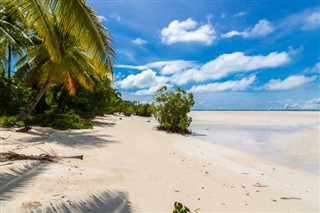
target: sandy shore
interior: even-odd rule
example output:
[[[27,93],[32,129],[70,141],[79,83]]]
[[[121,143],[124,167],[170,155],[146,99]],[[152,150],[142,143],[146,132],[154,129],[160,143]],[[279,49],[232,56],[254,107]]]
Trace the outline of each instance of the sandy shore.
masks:
[[[17,133],[13,130],[1,129],[0,137],[7,139],[1,139],[1,152],[10,151],[27,154],[39,154],[43,152],[39,148],[48,150],[51,148],[61,156],[84,155],[84,160],[70,159],[63,159],[56,163],[39,164],[31,161],[15,162],[9,165],[1,165],[1,200],[0,212],[29,212],[33,211],[54,212],[172,212],[173,203],[178,200],[193,210],[198,209],[202,212],[244,211],[255,212],[271,211],[276,212],[298,211],[303,212],[319,212],[319,176],[314,174],[280,165],[237,150],[214,144],[198,138],[173,134],[169,134],[155,130],[156,122],[147,118],[106,116],[97,118],[95,126],[92,130],[71,131],[58,131],[45,128],[35,127],[28,133]]]

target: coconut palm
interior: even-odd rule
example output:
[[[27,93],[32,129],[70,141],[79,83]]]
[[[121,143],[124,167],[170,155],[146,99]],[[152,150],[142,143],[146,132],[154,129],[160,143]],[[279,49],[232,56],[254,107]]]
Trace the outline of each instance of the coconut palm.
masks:
[[[54,32],[55,38],[58,42],[61,60],[57,61],[52,60],[49,51],[41,41],[35,42],[38,43],[29,48],[26,55],[17,62],[17,71],[14,77],[23,79],[28,86],[32,86],[38,84],[40,88],[35,99],[29,106],[24,113],[20,115],[19,119],[24,120],[35,107],[47,90],[50,85],[58,85],[63,84],[65,88],[71,95],[75,95],[75,82],[79,82],[85,89],[92,90],[94,83],[90,77],[90,73],[97,78],[101,77],[101,65],[97,66],[96,65],[93,58],[89,57],[79,44],[79,41],[75,37],[70,34],[69,35],[63,34],[60,30],[58,19],[54,18],[48,22],[52,28],[52,32]]]
[[[97,79],[105,78],[112,75],[112,61],[114,56],[114,52],[111,46],[111,40],[107,31],[99,21],[96,14],[92,8],[86,4],[84,0],[72,0],[68,1],[62,0],[2,0],[10,7],[17,6],[24,16],[30,28],[41,40],[41,44],[34,45],[28,49],[28,54],[22,58],[18,63],[19,70],[16,76],[25,79],[28,84],[37,82],[41,88],[33,102],[29,106],[24,113],[19,116],[19,120],[25,120],[28,115],[34,108],[48,88],[49,84],[57,84],[63,82],[68,91],[72,94],[74,93],[74,82],[75,80],[88,89],[92,88],[93,83],[87,73],[91,71]],[[10,14],[14,16],[19,15],[18,11],[10,10]]]
[[[18,8],[14,6],[9,9],[12,11],[16,11],[15,14],[20,14],[13,16],[8,13],[8,8],[6,8],[6,4],[4,4],[0,6],[0,55],[1,53],[0,60],[1,63],[0,68],[1,70],[5,70],[5,65],[7,68],[8,78],[12,77],[11,76],[12,59],[12,55],[15,57],[21,56],[26,47],[32,43],[31,39],[29,37],[25,31],[25,27],[22,15],[19,11]]]
[[[20,8],[26,19],[32,27],[42,39],[45,47],[50,55],[51,60],[57,62],[62,60],[59,48],[59,43],[47,19],[48,13],[54,13],[59,19],[61,31],[64,34],[71,34],[78,40],[80,45],[86,53],[92,57],[96,66],[102,66],[103,69],[105,63],[109,64],[109,69],[110,69],[114,52],[111,46],[111,40],[107,30],[99,21],[95,12],[92,8],[85,3],[85,0],[6,0],[2,0],[8,4],[15,5]]]

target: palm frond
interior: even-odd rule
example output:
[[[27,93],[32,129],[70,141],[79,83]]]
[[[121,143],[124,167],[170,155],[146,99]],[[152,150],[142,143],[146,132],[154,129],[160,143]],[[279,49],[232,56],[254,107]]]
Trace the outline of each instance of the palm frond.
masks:
[[[73,81],[71,75],[70,77],[70,73],[69,72],[66,78],[65,79],[65,83],[64,81],[65,88],[69,93],[71,95],[75,95],[76,91],[76,87]]]
[[[114,55],[113,47],[112,49],[111,44],[111,39],[107,30],[100,22],[97,17],[97,15],[93,9],[82,0],[64,1],[66,0],[46,0],[45,4],[53,9],[59,18],[62,27],[65,34],[69,34],[70,33],[76,37],[79,41],[84,50],[89,53],[92,58],[98,57],[102,62],[107,62],[112,64]]]
[[[25,15],[26,13],[26,19],[31,23],[33,28],[36,29],[37,32],[43,40],[43,42],[47,49],[50,54],[50,57],[52,61],[60,61],[61,57],[58,50],[58,42],[49,23],[48,24],[49,16],[47,13],[49,11],[45,11],[43,6],[42,6],[38,0],[3,0],[6,2],[10,2],[10,1],[18,6]]]

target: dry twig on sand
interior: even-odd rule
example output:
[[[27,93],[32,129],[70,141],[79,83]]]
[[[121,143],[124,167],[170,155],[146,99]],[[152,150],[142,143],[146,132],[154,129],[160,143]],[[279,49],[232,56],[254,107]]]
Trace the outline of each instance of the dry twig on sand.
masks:
[[[279,199],[286,200],[301,200],[301,198],[295,197],[282,197]]]
[[[17,160],[35,160],[44,161],[55,162],[60,159],[63,158],[72,158],[79,159],[83,160],[83,155],[75,156],[68,156],[62,157],[57,155],[47,154],[33,155],[29,155],[19,154],[11,151],[9,152],[4,152],[0,153],[0,162],[12,161]]]
[[[17,160],[35,160],[46,161],[53,162],[57,160],[57,157],[55,156],[48,155],[44,154],[36,155],[28,155],[20,154],[13,152],[9,151],[11,152],[4,152],[0,153],[0,162],[10,161]]]

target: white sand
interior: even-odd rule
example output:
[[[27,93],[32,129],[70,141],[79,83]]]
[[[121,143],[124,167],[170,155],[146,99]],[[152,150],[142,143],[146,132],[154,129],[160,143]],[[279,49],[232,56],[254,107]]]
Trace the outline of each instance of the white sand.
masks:
[[[13,150],[18,153],[33,154],[38,154],[42,152],[38,147],[46,149],[50,147],[62,156],[66,156],[84,154],[84,160],[64,159],[57,163],[35,165],[30,162],[17,162],[10,165],[1,165],[1,200],[0,212],[20,212],[31,210],[56,210],[60,212],[109,212],[122,210],[122,212],[171,212],[174,201],[179,201],[186,205],[193,210],[200,208],[200,212],[243,211],[257,212],[268,211],[296,211],[315,212],[319,211],[319,176],[287,167],[261,159],[246,153],[210,143],[201,139],[162,132],[155,130],[156,122],[147,122],[149,118],[129,117],[120,119],[114,116],[98,117],[95,129],[76,131],[57,131],[36,127],[29,133],[19,133],[2,129],[0,136],[5,137],[12,135],[7,140],[1,140],[1,151]],[[280,199],[283,197],[302,198],[288,200]],[[257,183],[267,187],[256,187]]]

